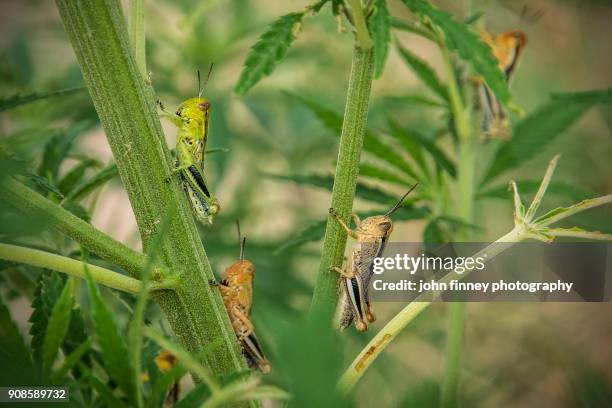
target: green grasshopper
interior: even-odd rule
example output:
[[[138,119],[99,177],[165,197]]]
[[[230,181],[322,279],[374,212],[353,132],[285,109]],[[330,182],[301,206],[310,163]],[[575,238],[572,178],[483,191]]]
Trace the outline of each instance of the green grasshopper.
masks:
[[[163,116],[167,118],[178,128],[176,144],[176,160],[175,167],[167,178],[168,182],[175,174],[179,174],[182,185],[190,201],[196,218],[205,225],[212,225],[214,218],[220,210],[218,199],[211,194],[204,173],[204,155],[209,132],[209,121],[211,106],[209,100],[202,96],[203,89],[200,85],[200,75],[198,70],[198,96],[184,101],[174,113],[165,109],[161,101],[157,101]],[[212,70],[212,64],[208,74],[209,78]]]
[[[390,217],[402,204],[405,198],[417,187],[418,183],[408,190],[395,206],[383,215],[372,216],[361,221],[357,214],[353,213],[352,217],[356,225],[356,229],[352,230],[339,216],[334,209],[330,207],[329,212],[346,232],[349,236],[357,241],[352,250],[347,269],[342,269],[338,267],[332,267],[331,270],[339,273],[342,279],[338,318],[340,329],[344,331],[354,320],[357,331],[367,331],[369,323],[376,320],[370,304],[368,289],[373,272],[371,268],[374,259],[382,254],[387,241],[393,230],[393,223]]]

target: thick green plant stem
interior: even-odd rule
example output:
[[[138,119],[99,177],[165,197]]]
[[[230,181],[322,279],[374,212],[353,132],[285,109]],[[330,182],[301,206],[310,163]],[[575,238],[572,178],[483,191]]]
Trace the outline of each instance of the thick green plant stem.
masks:
[[[68,236],[89,250],[95,253],[103,259],[123,269],[134,277],[139,278],[146,265],[146,257],[110,237],[83,220],[14,179],[6,178],[0,187],[0,197],[26,216],[35,216],[43,214],[50,227]]]
[[[456,131],[459,143],[458,184],[457,194],[458,202],[458,216],[469,224],[473,224],[475,177],[475,142],[469,112],[464,105],[455,73],[448,50],[443,43],[441,49],[448,81],[448,93]],[[447,408],[457,406],[457,402],[460,379],[464,335],[465,303],[459,301],[448,304],[448,323],[444,381],[442,385],[441,406]],[[469,230],[465,229],[462,235],[458,236],[458,240],[469,240]]]
[[[78,278],[85,279],[84,263],[81,261],[55,254],[30,248],[0,243],[0,259],[48,269],[64,273]],[[94,281],[111,288],[134,294],[139,292],[141,285],[141,281],[95,265],[87,264],[89,270]],[[156,290],[160,289],[159,284],[151,284],[149,290]]]
[[[218,341],[220,345],[215,352],[206,354],[202,359],[216,374],[245,370],[246,366],[219,292],[208,283],[214,277],[191,214],[189,206],[177,180],[165,181],[170,171],[172,160],[164,138],[155,105],[152,89],[147,86],[130,51],[126,26],[119,2],[115,0],[57,0],[58,9],[78,60],[82,73],[110,145],[124,186],[127,191],[137,221],[145,252],[167,216],[169,226],[159,245],[158,256],[171,272],[180,274],[180,282],[174,291],[163,291],[154,299],[159,303],[180,343],[197,356],[207,345]],[[167,208],[178,209],[168,215]]]
[[[331,205],[343,220],[348,222],[355,193],[361,152],[366,126],[369,100],[373,75],[373,48],[364,49],[359,46],[354,46],[352,65],[348,88],[347,97],[332,195]],[[322,318],[331,320],[337,301],[337,274],[329,269],[335,266],[341,266],[347,239],[346,233],[331,216],[328,216],[321,260],[312,302],[311,313]]]
[[[461,302],[454,302],[449,304],[448,311],[447,341],[446,348],[445,375],[441,397],[441,407],[449,408],[458,406],[459,385],[459,381],[461,370],[462,352],[464,340],[465,304]]]
[[[129,0],[128,15],[128,27],[130,44],[131,50],[139,70],[144,79],[147,77],[146,66],[145,41],[144,10],[144,0]]]

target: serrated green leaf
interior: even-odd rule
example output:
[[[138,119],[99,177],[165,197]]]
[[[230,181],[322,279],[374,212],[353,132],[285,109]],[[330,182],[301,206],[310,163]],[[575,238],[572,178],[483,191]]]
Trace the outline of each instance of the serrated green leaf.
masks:
[[[397,136],[407,138],[408,138],[424,148],[430,155],[436,164],[447,172],[451,177],[456,178],[456,166],[440,148],[433,141],[429,140],[424,136],[414,131],[405,131]],[[395,129],[402,130],[402,128],[397,124],[393,125],[392,120],[390,120],[390,126],[395,126]]]
[[[65,130],[60,132],[51,139],[45,146],[42,161],[38,171],[39,175],[52,181],[56,181],[59,167],[62,162],[66,157],[72,147],[73,141],[87,129],[93,125],[93,122],[89,121],[84,121],[75,124]]]
[[[374,178],[379,180],[404,186],[410,185],[410,181],[401,177],[395,173],[378,166],[366,163],[361,163],[359,169],[359,176]]]
[[[385,0],[375,0],[375,5],[376,9],[373,16],[370,17],[370,29],[374,45],[375,78],[379,78],[382,74],[389,49],[389,43],[391,38],[390,31],[390,17]]]
[[[85,328],[85,322],[81,313],[81,309],[77,307],[72,309],[69,328],[64,340],[63,346],[63,350],[66,355],[71,353],[84,342],[88,339],[88,335]]]
[[[91,388],[95,390],[97,394],[105,402],[100,406],[107,406],[113,408],[127,408],[128,406],[116,396],[114,394],[112,389],[106,384],[102,382],[93,374],[89,368],[82,364],[79,364],[79,368],[83,374],[90,384]]]
[[[304,184],[322,188],[331,192],[333,187],[333,176],[311,175],[288,175],[266,174],[267,177],[278,180],[291,181],[300,184]],[[358,183],[356,189],[356,197],[362,199],[383,204],[393,204],[397,199],[397,198],[389,194],[378,189],[374,188]]]
[[[59,298],[64,285],[62,278],[57,273],[45,271],[40,274],[38,284],[31,305],[32,313],[29,319],[31,325],[29,333],[32,337],[30,342],[32,348],[34,361],[42,367],[45,334],[47,329],[49,319],[51,315],[53,307]]]
[[[404,158],[396,153],[396,149],[384,143],[373,132],[366,130],[363,146],[364,150],[400,170],[413,179],[418,179],[415,173]],[[326,127],[339,137],[341,133],[343,119],[341,115],[308,99],[301,96],[290,93],[286,94],[299,101],[315,114],[315,115],[322,123]]]
[[[48,98],[63,96],[79,92],[85,90],[87,87],[77,87],[75,88],[69,88],[61,90],[26,94],[24,95],[16,94],[7,98],[0,98],[0,113],[22,105]]]
[[[295,25],[301,23],[304,13],[290,13],[281,17],[271,24],[270,28],[260,37],[254,46],[250,50],[245,62],[237,84],[235,88],[236,93],[243,95],[259,81],[262,77],[270,75],[282,58],[283,58],[291,44],[295,39],[294,29]]]
[[[386,96],[385,99],[391,101],[396,105],[421,105],[431,107],[448,108],[447,104],[435,100],[421,95],[406,95],[396,96]]]
[[[129,352],[114,320],[113,315],[106,305],[101,296],[98,286],[93,280],[87,267],[84,267],[87,278],[87,283],[92,305],[92,312],[97,341],[100,346],[106,370],[110,376],[119,386],[130,400],[132,404],[135,404],[134,396],[138,388],[133,382],[132,369],[130,365]]]
[[[429,31],[425,29],[410,22],[404,21],[397,18],[391,18],[391,26],[396,29],[416,34],[432,41],[439,45],[439,40]]]
[[[287,240],[272,253],[276,254],[280,253],[290,248],[293,248],[309,242],[313,242],[322,239],[325,233],[326,223],[326,219],[315,223],[303,229]],[[404,207],[399,208],[393,215],[393,221],[405,221],[424,218],[429,214],[429,210],[425,208]],[[380,211],[376,212],[369,212],[365,214],[360,214],[362,220],[370,216],[381,215]]]
[[[66,201],[72,201],[77,202],[94,190],[109,181],[118,176],[118,170],[115,163],[112,163],[98,173],[74,187],[66,197]]]
[[[438,218],[434,218],[427,223],[424,229],[423,234],[423,242],[426,244],[438,244],[447,242],[447,238],[445,233],[442,229]]]
[[[440,29],[444,36],[444,42],[448,48],[457,52],[461,58],[470,63],[475,72],[482,76],[487,85],[502,103],[506,106],[510,101],[510,94],[507,83],[495,57],[493,56],[492,51],[477,34],[470,30],[468,25],[459,22],[449,13],[433,6],[425,0],[401,0],[405,5],[422,19],[431,23]]]
[[[64,176],[61,179],[58,183],[58,189],[65,195],[69,193],[82,179],[87,169],[96,163],[95,160],[87,159],[83,160],[73,168]]]
[[[465,20],[465,24],[470,25],[472,25],[479,21],[478,20],[485,15],[485,12],[481,10],[475,12]]]
[[[595,104],[599,103],[604,104],[608,104],[612,103],[612,87],[604,90],[599,90],[587,91],[572,93],[559,93],[551,95],[551,99],[555,100],[573,102],[582,102]]]
[[[51,369],[59,350],[69,328],[71,311],[73,304],[74,278],[68,278],[61,293],[59,298],[53,307],[48,323],[44,338],[43,357],[42,362],[43,372],[49,373]]]
[[[513,168],[533,157],[580,118],[588,109],[598,103],[610,103],[612,98],[612,90],[607,90],[558,95],[553,99],[522,120],[514,127],[512,139],[503,145],[497,152],[488,170],[484,175],[482,185],[486,184],[504,172]]]
[[[424,60],[413,53],[408,49],[397,43],[397,48],[402,59],[414,72],[422,81],[422,82],[436,94],[445,101],[448,101],[448,94],[447,89],[444,83],[442,83],[434,69]]]
[[[551,181],[547,189],[547,193],[559,195],[564,195],[570,198],[574,201],[579,201],[596,196],[595,192],[586,188],[569,183],[555,181]],[[512,194],[507,185],[503,185],[495,187],[489,188],[482,191],[476,195],[480,198],[489,198],[508,199],[512,198]],[[530,194],[535,194],[540,186],[541,182],[540,180],[520,180],[516,182],[520,189],[521,195]]]
[[[74,351],[66,356],[66,358],[59,369],[55,375],[55,378],[60,379],[64,378],[68,373],[69,371],[73,369],[86,354],[90,350],[92,343],[92,339],[87,339],[82,343],[74,349]]]
[[[37,186],[44,192],[49,193],[49,192],[54,194],[60,199],[64,197],[64,196],[58,187],[57,187],[47,179],[38,175],[34,174],[28,174],[27,176],[28,180],[32,182]]]
[[[305,243],[317,241],[322,238],[325,232],[326,225],[326,221],[325,220],[319,221],[299,231],[292,236],[288,239],[272,253],[276,255],[288,249],[296,247],[305,244]]]
[[[415,141],[414,137],[407,131],[402,128],[394,121],[390,119],[389,124],[390,130],[389,134],[394,137],[418,165],[421,170],[424,174],[428,174],[428,169],[423,156],[421,145]]]
[[[10,313],[0,293],[0,362],[5,373],[0,373],[0,379],[2,379],[2,385],[9,385],[4,380],[11,376],[20,373],[11,373],[5,368],[17,367],[25,373],[31,371],[32,362],[30,358],[30,352],[25,343],[16,324],[11,317]]]

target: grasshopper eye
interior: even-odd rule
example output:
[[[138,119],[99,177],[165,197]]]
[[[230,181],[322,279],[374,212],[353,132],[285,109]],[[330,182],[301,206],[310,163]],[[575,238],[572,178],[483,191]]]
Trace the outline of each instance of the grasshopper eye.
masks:
[[[391,222],[383,222],[378,225],[381,230],[385,232],[388,231],[391,227]]]

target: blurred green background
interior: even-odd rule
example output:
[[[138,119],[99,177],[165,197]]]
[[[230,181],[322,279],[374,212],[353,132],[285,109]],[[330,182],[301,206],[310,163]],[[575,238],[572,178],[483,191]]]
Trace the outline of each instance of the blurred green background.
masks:
[[[320,242],[281,249],[301,231],[325,217],[329,203],[329,191],[274,179],[270,175],[333,174],[338,141],[294,95],[299,95],[340,113],[343,109],[352,49],[351,33],[339,33],[329,7],[306,21],[298,38],[274,73],[259,83],[243,98],[232,93],[248,49],[274,18],[305,7],[309,2],[270,0],[146,1],[147,67],[159,98],[171,109],[197,92],[196,70],[216,64],[205,93],[210,98],[213,111],[209,147],[224,147],[230,151],[207,156],[209,177],[223,208],[215,227],[201,231],[207,252],[218,277],[240,253],[233,220],[238,219],[247,238],[246,256],[256,264],[254,320],[267,353],[275,369],[269,380],[294,391],[306,406],[321,406],[315,395],[307,395],[314,389],[331,389],[338,374],[367,342],[368,337],[349,330],[338,343],[324,340],[300,326],[302,315],[308,309],[321,248]],[[463,406],[603,406],[612,403],[612,307],[609,303],[593,304],[470,304],[468,308],[462,392]],[[609,41],[612,36],[612,8],[607,1],[539,1],[469,2],[437,1],[437,5],[465,19],[470,2],[486,12],[486,27],[495,33],[518,27],[526,32],[529,40],[511,88],[515,102],[529,113],[554,93],[608,88],[612,82],[612,57]],[[0,1],[1,98],[83,86],[77,63],[52,1]],[[417,318],[385,352],[357,387],[354,401],[357,406],[434,406],[442,376],[445,335],[445,305],[438,303]],[[58,172],[67,175],[85,156],[97,162],[85,171],[89,176],[111,161],[111,153],[86,90],[47,99],[0,113],[1,137],[20,141],[19,153],[37,167],[47,141],[78,124],[82,126]],[[609,105],[595,108],[513,174],[502,177],[540,179],[548,160],[556,153],[563,154],[555,178],[601,194],[612,192],[612,117]],[[437,110],[392,98],[428,93],[392,47],[383,76],[374,82],[369,120],[371,129],[385,128],[388,116],[427,135],[434,134],[446,119]],[[117,178],[82,204],[90,211],[93,225],[135,248],[141,248],[131,207]],[[512,227],[510,200],[479,200],[477,211],[482,240],[497,238]],[[35,268],[21,267],[22,287],[3,274],[0,289],[9,299],[13,315],[24,332],[28,331],[29,304],[26,280],[35,281]],[[415,35],[394,31],[398,41],[430,63],[443,77],[439,52],[432,44]],[[612,231],[612,214],[608,207],[577,218],[576,224],[595,230]],[[391,239],[397,241],[421,241],[425,221],[399,222]],[[374,333],[403,306],[391,303],[376,305],[378,320],[371,328]],[[35,244],[66,252],[71,244],[40,234]],[[127,315],[123,297],[104,291],[120,317]],[[363,179],[365,183],[398,197],[403,188]],[[409,18],[408,12],[398,1],[388,2],[392,15]],[[524,4],[533,13],[541,11],[542,17],[533,21],[520,17]],[[544,207],[570,203],[567,197],[549,196]],[[175,128],[162,120],[169,146],[174,144]],[[379,208],[359,199],[354,203],[359,212]],[[2,233],[10,235],[10,214],[2,214]],[[152,306],[149,315],[152,321],[163,320]],[[315,350],[319,353],[302,355],[299,350]]]

